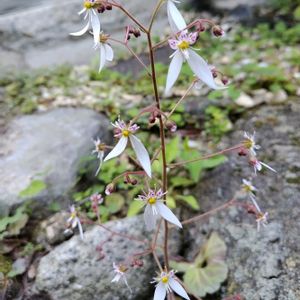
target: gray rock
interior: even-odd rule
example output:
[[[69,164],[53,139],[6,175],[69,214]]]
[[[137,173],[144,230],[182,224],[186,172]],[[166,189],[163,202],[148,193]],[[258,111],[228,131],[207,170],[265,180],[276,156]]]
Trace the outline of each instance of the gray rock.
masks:
[[[210,217],[202,222],[191,225],[185,232],[186,256],[191,260],[212,231],[217,231],[225,241],[228,247],[227,263],[230,271],[228,281],[224,284],[222,297],[240,293],[246,300],[273,300],[277,299],[292,300],[300,299],[299,279],[300,253],[299,223],[300,205],[300,170],[299,166],[300,138],[299,131],[294,129],[300,127],[300,104],[296,101],[290,101],[286,106],[261,107],[248,113],[245,121],[240,119],[234,127],[236,131],[223,141],[224,147],[241,142],[243,130],[256,130],[258,143],[262,145],[262,149],[258,151],[259,159],[271,165],[278,171],[277,175],[266,170],[253,179],[253,183],[258,189],[258,202],[262,210],[269,212],[269,224],[257,233],[255,218],[240,206],[235,206]],[[244,158],[241,158],[236,154],[231,156],[229,161],[225,164],[207,174],[195,191],[202,209],[206,211],[219,206],[227,200],[232,199],[240,187],[242,178],[247,178],[252,172]],[[212,299],[220,299],[218,295],[214,295]],[[238,199],[241,203],[248,199]]]
[[[63,207],[69,192],[76,182],[76,177],[80,160],[84,157],[90,154],[91,148],[93,148],[92,138],[99,136],[105,139],[108,133],[108,120],[103,116],[91,110],[85,109],[61,108],[45,113],[32,115],[22,116],[13,120],[8,126],[7,133],[1,138],[0,149],[0,154],[1,158],[0,163],[0,215],[5,215],[16,205],[23,203],[26,199],[19,196],[19,193],[29,186],[33,180],[41,180],[45,183],[47,187],[35,200],[43,206],[52,202],[50,201],[59,200]]]
[[[81,240],[79,236],[75,236],[71,239],[57,247],[47,255],[41,259],[37,272],[33,294],[46,294],[54,300],[68,299],[79,300],[98,300],[147,299],[153,297],[154,286],[150,284],[156,270],[154,262],[151,255],[144,256],[142,267],[129,268],[126,276],[128,283],[132,290],[132,295],[129,291],[122,280],[117,283],[110,283],[114,276],[113,267],[113,263],[131,265],[132,255],[146,251],[149,245],[114,235],[104,229],[97,226],[89,229],[84,233],[84,241]],[[145,231],[142,216],[139,216],[105,224],[106,227],[119,233],[126,234],[142,241],[149,237],[151,241],[151,235]],[[177,251],[180,243],[178,237],[172,239],[172,246],[173,252]],[[102,247],[102,254],[97,251],[97,247]]]

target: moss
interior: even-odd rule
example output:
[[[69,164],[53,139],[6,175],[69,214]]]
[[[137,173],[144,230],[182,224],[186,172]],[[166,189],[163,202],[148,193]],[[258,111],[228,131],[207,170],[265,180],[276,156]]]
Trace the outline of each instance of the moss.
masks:
[[[5,275],[11,271],[12,267],[12,262],[9,258],[5,256],[0,254],[0,273],[3,273]]]

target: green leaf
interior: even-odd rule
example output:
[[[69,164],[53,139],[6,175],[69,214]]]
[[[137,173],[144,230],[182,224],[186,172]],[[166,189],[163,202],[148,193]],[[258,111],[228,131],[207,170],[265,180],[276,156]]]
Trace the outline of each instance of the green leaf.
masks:
[[[124,197],[121,194],[115,193],[112,194],[106,197],[106,206],[108,210],[111,214],[117,213],[118,212],[123,208],[125,201]]]
[[[141,201],[135,201],[135,200],[131,202],[128,209],[127,216],[128,217],[134,216],[138,214],[142,209],[144,205],[145,204]]]
[[[217,233],[213,232],[210,237],[197,256],[194,261],[190,263],[186,262],[177,262],[171,261],[171,267],[179,271],[184,273],[183,279],[188,291],[198,297],[203,297],[207,294],[212,294],[219,290],[221,283],[227,278],[228,268],[225,262],[226,246],[223,240],[219,237]]]
[[[180,140],[179,136],[177,136],[169,142],[166,146],[166,160],[168,164],[175,160],[178,156],[180,152]]]
[[[173,197],[169,195],[166,196],[166,200],[167,206],[171,209],[175,209],[176,207],[176,202],[174,198],[175,197]]]
[[[196,198],[192,195],[179,195],[175,198],[177,198],[185,202],[186,203],[192,208],[197,211],[201,208],[200,207]]]
[[[33,180],[28,187],[19,193],[20,196],[23,197],[33,197],[37,195],[48,187],[46,185],[43,181],[39,180]]]
[[[179,177],[172,177],[171,180],[171,184],[172,188],[179,187],[186,187],[191,185],[195,183],[191,180],[185,177],[181,177],[177,176]]]
[[[222,155],[220,155],[204,160],[200,161],[201,163],[201,168],[204,169],[209,169],[214,168],[222,164],[228,160],[226,156]]]

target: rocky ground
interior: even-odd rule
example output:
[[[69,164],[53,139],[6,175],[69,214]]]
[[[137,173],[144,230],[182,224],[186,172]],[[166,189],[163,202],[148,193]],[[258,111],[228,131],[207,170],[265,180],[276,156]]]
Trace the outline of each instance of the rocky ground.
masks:
[[[147,77],[132,60],[123,60],[111,69],[98,74],[95,66],[67,67],[1,77],[0,88],[0,130],[2,137],[0,144],[0,196],[0,275],[1,299],[89,299],[153,299],[153,288],[149,283],[155,275],[152,256],[143,257],[143,266],[129,272],[127,278],[134,293],[129,292],[124,284],[110,285],[113,277],[112,263],[131,259],[131,255],[146,248],[140,241],[148,237],[141,216],[122,219],[132,207],[130,201],[136,195],[122,182],[117,188],[124,190],[99,207],[106,227],[139,239],[131,242],[97,226],[84,224],[85,241],[71,231],[65,232],[68,213],[65,209],[71,202],[82,206],[82,217],[96,220],[86,200],[92,193],[101,191],[115,176],[132,167],[126,159],[117,164],[107,164],[99,178],[94,177],[97,161],[91,154],[93,144],[92,139],[98,136],[110,143],[111,137],[109,119],[115,120],[120,113],[131,119],[137,112],[137,108],[150,104],[152,88],[148,83]],[[175,135],[168,135],[168,141],[187,136],[201,153],[222,149],[241,142],[244,130],[257,132],[257,141],[262,147],[259,158],[277,170],[276,174],[265,170],[256,177],[244,159],[235,153],[230,154],[227,161],[215,168],[204,167],[198,180],[176,189],[170,184],[175,193],[194,195],[197,203],[177,205],[177,212],[182,220],[211,210],[234,198],[238,204],[201,219],[180,231],[172,229],[170,248],[172,259],[192,261],[213,231],[218,233],[227,246],[226,262],[229,274],[218,291],[202,298],[206,300],[218,300],[238,294],[246,300],[300,300],[299,280],[300,254],[299,224],[300,180],[299,165],[300,136],[297,129],[300,125],[299,50],[297,27],[288,28],[280,22],[272,27],[260,25],[252,29],[237,26],[229,19],[224,23],[229,33],[221,42],[204,35],[200,42],[202,56],[207,57],[232,79],[226,92],[211,92],[206,88],[192,91],[184,106],[173,116],[179,128]],[[8,6],[1,7],[10,13],[0,17],[0,24],[5,25],[4,36],[7,44],[0,51],[13,55],[12,61],[33,67],[45,61],[41,55],[38,64],[23,60],[25,51],[36,58],[35,50],[48,57],[47,46],[53,53],[53,33],[30,25],[29,19],[19,18],[14,27],[10,26],[19,13]],[[241,179],[251,177],[258,190],[257,195],[261,208],[269,213],[269,224],[257,233],[255,218],[242,207],[247,200],[240,192]],[[169,99],[164,99],[164,109],[169,111],[175,98],[183,94],[193,75],[183,68],[183,74]],[[170,52],[163,48],[157,52],[159,91],[163,90]],[[63,15],[55,14],[54,21],[63,27],[57,30],[56,42],[65,39],[66,27],[77,24],[73,19],[66,25]],[[230,1],[230,11],[245,5],[245,1]],[[221,1],[214,1],[214,9],[223,10]],[[153,141],[155,130],[143,139]],[[33,35],[39,43],[34,45],[29,41]],[[38,14],[40,7],[30,10],[30,14]],[[55,2],[46,8],[53,13]],[[146,121],[141,120],[142,129],[147,128]],[[29,46],[21,51],[22,43]],[[53,60],[61,52],[54,52]],[[147,61],[147,54],[141,57]],[[11,35],[17,30],[19,35]]]

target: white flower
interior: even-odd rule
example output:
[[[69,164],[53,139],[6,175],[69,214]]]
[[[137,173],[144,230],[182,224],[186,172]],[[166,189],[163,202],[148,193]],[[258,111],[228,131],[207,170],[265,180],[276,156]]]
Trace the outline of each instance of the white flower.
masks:
[[[175,272],[173,270],[168,273],[166,272],[162,272],[159,277],[153,279],[155,280],[151,283],[157,283],[154,295],[154,300],[164,300],[168,292],[174,291],[177,294],[185,299],[189,300],[190,299],[185,290],[182,286],[177,280],[175,276]]]
[[[257,173],[257,171],[261,171],[263,166],[272,171],[276,173],[277,173],[277,171],[273,169],[273,168],[266,164],[260,161],[255,157],[251,157],[249,161],[249,164],[254,167],[255,176]]]
[[[132,124],[126,125],[124,121],[119,119],[113,125],[116,129],[117,133],[114,136],[121,139],[119,141],[109,154],[105,157],[104,162],[109,160],[120,155],[125,149],[129,139],[133,149],[136,154],[138,160],[148,176],[151,178],[151,164],[149,155],[146,149],[142,143],[134,134],[139,128],[136,124]]]
[[[260,149],[261,148],[259,144],[258,146],[255,141],[255,131],[252,135],[246,132],[244,132],[244,136],[245,140],[244,139],[243,144],[244,148],[250,151],[251,155],[256,156],[256,150]]]
[[[97,176],[101,168],[103,161],[105,148],[105,144],[101,142],[101,141],[98,137],[97,139],[93,141],[95,146],[95,148],[92,152],[93,154],[97,154],[97,158],[99,159],[99,166],[96,172],[95,176]]]
[[[267,217],[268,219],[268,212],[264,213],[263,213],[260,211],[259,211],[256,219],[257,225],[257,231],[260,231],[261,224],[262,225],[265,227],[267,226],[268,222]]]
[[[100,21],[95,8],[94,8],[96,4],[94,0],[86,0],[83,5],[84,7],[78,14],[80,15],[84,13],[85,13],[84,18],[84,20],[88,19],[87,23],[80,31],[76,32],[70,33],[70,35],[75,36],[80,36],[87,32],[89,28],[92,28],[94,39],[94,43],[96,46],[99,42],[100,28]]]
[[[122,278],[122,279],[132,294],[132,291],[129,285],[128,284],[126,277],[126,271],[128,270],[126,266],[122,265],[117,265],[114,263],[113,262],[113,266],[115,274],[115,275],[111,282],[119,282],[120,279]]]
[[[78,216],[74,205],[73,204],[70,208],[70,212],[71,214],[67,222],[73,229],[76,227],[78,227],[80,234],[80,236],[82,240],[84,239],[82,226],[80,220]]]
[[[144,195],[138,195],[138,198],[136,200],[144,202],[146,206],[144,212],[144,219],[146,226],[147,230],[152,230],[155,228],[156,222],[159,216],[160,216],[169,222],[181,228],[183,228],[179,220],[174,214],[163,202],[163,196],[167,193],[163,193],[161,189],[157,191],[149,189],[148,193],[144,193]]]
[[[178,77],[182,67],[183,62],[187,61],[191,69],[198,79],[202,81],[212,89],[222,89],[226,87],[222,86],[219,86],[215,83],[213,75],[210,67],[205,60],[194,51],[191,47],[196,41],[198,34],[197,32],[189,34],[183,30],[176,39],[170,39],[169,42],[170,47],[174,50],[177,50],[169,57],[172,57],[168,72],[165,93],[168,94],[168,93],[175,83]]]
[[[243,184],[243,189],[249,196],[253,204],[258,212],[262,212],[261,211],[256,200],[256,196],[255,196],[254,192],[257,191],[256,187],[253,186],[251,181],[244,179],[242,180]]]
[[[183,17],[179,11],[174,3],[181,3],[178,1],[172,0],[168,0],[167,6],[167,10],[168,18],[171,29],[173,33],[176,33],[183,30],[187,27],[187,25]]]
[[[99,39],[99,41],[97,45],[95,45],[95,49],[99,49],[99,55],[100,53],[99,62],[100,60],[99,67],[99,72],[101,72],[107,61],[111,62],[112,61],[114,57],[114,53],[112,48],[107,42],[108,36],[103,34],[100,34]]]

